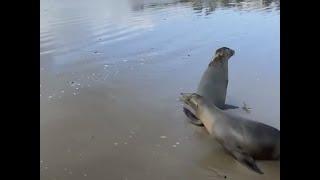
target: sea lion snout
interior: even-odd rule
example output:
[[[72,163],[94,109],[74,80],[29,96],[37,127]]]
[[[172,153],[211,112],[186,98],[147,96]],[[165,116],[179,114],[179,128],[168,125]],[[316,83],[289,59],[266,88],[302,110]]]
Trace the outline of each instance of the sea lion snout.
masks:
[[[194,98],[195,99],[200,99],[202,96],[196,93],[180,93],[181,97],[180,99],[184,101],[189,101]]]
[[[183,103],[184,102],[188,101],[192,94],[193,93],[180,93],[181,97],[180,95],[180,99]]]
[[[231,49],[230,48],[231,52],[231,56],[233,56],[235,53],[235,51]]]

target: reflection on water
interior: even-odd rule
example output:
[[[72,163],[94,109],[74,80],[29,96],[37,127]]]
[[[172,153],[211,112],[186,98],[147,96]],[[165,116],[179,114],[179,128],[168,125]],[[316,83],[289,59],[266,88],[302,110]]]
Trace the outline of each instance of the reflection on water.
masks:
[[[279,164],[271,162],[262,162],[258,164],[266,174],[262,176],[252,173],[236,163],[213,141],[203,129],[191,125],[187,122],[177,99],[180,92],[190,92],[195,90],[200,78],[215,50],[223,46],[230,47],[236,51],[235,56],[230,59],[229,68],[229,81],[227,103],[241,107],[245,103],[250,109],[250,114],[240,108],[233,113],[260,121],[280,129],[280,103],[279,22],[280,0],[273,0],[107,0],[79,0],[75,1],[55,0],[42,0],[40,11],[40,49],[41,65],[40,69],[41,127],[41,160],[40,165],[41,179],[197,179],[220,178],[226,176],[231,179],[279,179]]]
[[[132,9],[130,10],[136,11],[140,11],[145,9],[143,8],[166,8],[167,6],[180,5],[186,5],[191,6],[195,13],[199,13],[205,15],[209,15],[218,8],[233,8],[236,10],[246,10],[261,9],[266,10],[274,8],[277,10],[281,9],[280,8],[280,1],[278,0],[222,0],[179,0],[173,1],[175,0],[161,1],[154,1],[148,0],[150,1],[136,0],[133,0],[129,1]]]

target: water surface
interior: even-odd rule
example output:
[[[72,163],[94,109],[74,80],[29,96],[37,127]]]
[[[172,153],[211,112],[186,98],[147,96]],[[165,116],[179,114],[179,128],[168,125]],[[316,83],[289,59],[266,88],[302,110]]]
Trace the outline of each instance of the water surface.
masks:
[[[41,0],[40,17],[40,66],[41,140],[40,171],[41,179],[113,179],[204,179],[241,179],[279,179],[279,162],[257,162],[265,174],[261,176],[250,171],[237,163],[223,151],[207,133],[204,129],[189,124],[181,110],[181,104],[177,99],[180,92],[192,92],[196,89],[202,74],[216,49],[226,45],[237,52],[229,61],[229,80],[227,103],[241,107],[244,102],[252,109],[249,114],[239,109],[234,112],[280,129],[280,54],[279,21],[280,1],[260,0],[243,1],[193,0],[144,0],[93,0],[89,1]]]

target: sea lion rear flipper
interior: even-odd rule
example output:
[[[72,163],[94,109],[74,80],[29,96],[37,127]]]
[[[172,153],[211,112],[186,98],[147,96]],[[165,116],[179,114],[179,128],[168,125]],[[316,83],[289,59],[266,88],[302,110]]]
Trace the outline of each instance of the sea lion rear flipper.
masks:
[[[264,174],[259,168],[255,162],[255,160],[250,156],[244,153],[236,152],[238,151],[233,151],[232,153],[235,158],[241,163],[246,166],[250,169],[260,174]]]
[[[184,107],[183,110],[186,116],[189,118],[190,122],[191,123],[197,126],[204,126],[203,124],[191,111]]]

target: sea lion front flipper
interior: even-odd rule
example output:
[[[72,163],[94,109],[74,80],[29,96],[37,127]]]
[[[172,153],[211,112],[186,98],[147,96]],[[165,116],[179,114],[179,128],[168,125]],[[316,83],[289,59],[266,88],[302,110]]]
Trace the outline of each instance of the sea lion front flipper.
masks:
[[[226,104],[220,109],[224,110],[231,109],[235,109],[240,108],[238,106],[228,105],[230,104]]]
[[[250,156],[245,153],[241,153],[237,151],[233,151],[231,152],[236,159],[242,164],[246,166],[250,169],[260,174],[264,174],[259,168],[255,162],[255,160]]]
[[[191,123],[197,126],[204,126],[203,124],[191,111],[184,107],[183,110],[185,114],[188,118],[190,120],[190,124]]]

